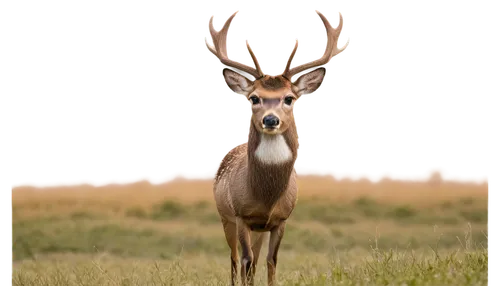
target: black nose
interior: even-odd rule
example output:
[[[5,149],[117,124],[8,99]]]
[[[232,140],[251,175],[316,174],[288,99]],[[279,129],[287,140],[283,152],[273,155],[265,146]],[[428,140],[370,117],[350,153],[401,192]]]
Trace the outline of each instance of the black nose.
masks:
[[[266,128],[271,128],[276,127],[279,123],[279,118],[273,115],[268,115],[263,118],[263,123]]]

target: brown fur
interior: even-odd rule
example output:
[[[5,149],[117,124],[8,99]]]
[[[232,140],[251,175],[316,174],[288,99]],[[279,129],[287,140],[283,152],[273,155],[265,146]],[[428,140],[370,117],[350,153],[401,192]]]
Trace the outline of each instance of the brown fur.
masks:
[[[220,216],[229,221],[235,221],[235,217],[241,217],[251,228],[253,223],[266,225],[263,230],[269,231],[278,221],[287,219],[291,213],[295,204],[297,187],[293,165],[296,157],[298,144],[293,130],[283,133],[287,141],[293,142],[290,148],[294,156],[291,161],[278,165],[267,165],[262,163],[255,157],[254,153],[259,141],[259,135],[252,124],[248,143],[240,145],[229,152],[221,163],[214,186],[215,197]]]
[[[236,270],[238,258],[237,241],[239,240],[242,246],[242,280],[251,284],[263,239],[262,232],[270,231],[275,243],[270,243],[269,251],[267,259],[268,269],[268,280],[269,284],[273,283],[279,243],[283,234],[285,221],[290,215],[295,205],[297,198],[296,174],[293,165],[297,155],[298,142],[295,128],[289,128],[283,135],[293,154],[293,160],[279,165],[267,165],[262,163],[255,157],[254,153],[259,143],[259,133],[252,124],[248,143],[240,145],[229,152],[223,160],[217,173],[214,188],[214,194],[218,211],[221,217],[227,241],[231,249],[232,284],[236,283]]]
[[[267,75],[262,78],[258,80],[263,89],[274,90],[282,88],[289,86],[290,81],[280,75],[278,76],[271,76]]]
[[[311,83],[321,82],[325,70],[321,68],[300,77],[294,85],[282,76],[267,76],[252,82],[237,73],[228,70],[224,72],[228,86],[236,92],[243,94],[248,98],[256,96],[260,98],[260,102],[252,105],[252,117],[248,142],[237,147],[230,151],[222,161],[216,175],[214,186],[214,195],[217,208],[221,218],[227,242],[231,249],[232,284],[236,283],[238,253],[237,246],[239,241],[242,248],[241,272],[243,284],[252,283],[255,266],[257,262],[263,237],[262,232],[270,232],[268,257],[267,257],[269,286],[274,283],[278,250],[285,228],[286,221],[294,209],[297,198],[296,174],[293,166],[297,157],[298,139],[293,113],[293,102],[303,94],[312,92],[320,85]],[[256,155],[262,136],[282,136],[291,154],[291,157],[275,163],[263,163]],[[263,118],[271,113],[279,118],[279,126],[273,130],[267,130],[263,125]],[[292,96],[294,99],[290,105],[284,104],[284,98]],[[274,150],[270,152],[280,152],[280,150]]]
[[[292,212],[297,199],[297,191],[296,174],[293,166],[297,157],[298,139],[293,113],[293,106],[285,106],[282,99],[288,95],[299,96],[293,92],[292,83],[280,76],[274,77],[265,76],[264,78],[255,81],[247,96],[254,95],[267,100],[275,100],[277,104],[257,106],[253,106],[253,114],[250,126],[248,142],[238,146],[229,152],[222,161],[216,175],[214,186],[214,195],[218,211],[220,215],[228,244],[231,249],[232,284],[236,283],[236,268],[238,257],[237,245],[238,239],[242,247],[242,265],[241,272],[243,281],[251,284],[263,239],[263,232],[270,232],[270,242],[267,260],[268,268],[268,283],[273,285],[278,251],[280,242],[283,235],[286,221]],[[277,164],[267,164],[260,161],[255,154],[265,131],[262,126],[262,118],[271,112],[280,118],[280,131],[292,155],[290,160]],[[234,79],[234,73],[228,81],[242,82]],[[266,134],[266,136],[278,136],[271,134]],[[264,88],[270,85],[275,88]]]

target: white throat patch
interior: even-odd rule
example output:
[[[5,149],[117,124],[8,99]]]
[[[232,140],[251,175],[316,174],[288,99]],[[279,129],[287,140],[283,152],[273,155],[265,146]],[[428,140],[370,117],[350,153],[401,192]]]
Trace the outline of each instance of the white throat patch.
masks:
[[[261,139],[258,147],[255,152],[255,156],[262,162],[266,164],[278,164],[286,162],[292,160],[292,153],[283,136],[279,134],[280,135],[273,135],[261,134]]]

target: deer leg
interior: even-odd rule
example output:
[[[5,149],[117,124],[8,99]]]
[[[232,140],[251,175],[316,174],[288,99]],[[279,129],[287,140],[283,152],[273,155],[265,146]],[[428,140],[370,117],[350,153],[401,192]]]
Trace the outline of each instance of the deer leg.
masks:
[[[253,232],[252,239],[252,250],[254,257],[252,267],[253,275],[255,275],[256,271],[256,267],[259,258],[260,252],[264,238],[267,233],[257,233]]]
[[[277,262],[277,258],[278,252],[282,238],[284,234],[285,226],[285,221],[283,221],[278,225],[270,230],[270,234],[269,245],[269,249],[267,258],[268,280],[268,285],[275,285],[275,277]]]
[[[237,236],[237,231],[236,224],[223,219],[222,222],[225,235],[228,244],[231,250],[230,261],[231,259],[231,284],[232,286],[236,285],[237,281],[236,282],[237,273],[238,253],[238,249],[237,245],[238,241]]]
[[[236,222],[237,228],[238,238],[241,246],[242,252],[241,269],[241,273],[242,285],[246,286],[247,285],[253,285],[253,263],[254,257],[252,249],[251,240],[251,230],[244,222],[241,218],[237,218]]]

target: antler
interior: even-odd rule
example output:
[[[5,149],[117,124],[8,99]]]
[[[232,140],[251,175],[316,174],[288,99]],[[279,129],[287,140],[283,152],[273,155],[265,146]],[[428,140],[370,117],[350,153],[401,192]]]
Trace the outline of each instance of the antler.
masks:
[[[298,46],[298,41],[296,41],[296,44],[289,59],[285,70],[282,75],[289,79],[294,75],[310,68],[322,65],[328,63],[331,58],[336,55],[343,51],[348,45],[349,41],[340,49],[337,48],[337,44],[340,33],[342,29],[343,21],[342,15],[339,12],[339,24],[336,29],[332,28],[327,19],[318,11],[316,11],[322,20],[325,26],[327,33],[328,40],[326,49],[324,55],[319,59],[296,67],[290,70],[290,65],[295,53]]]
[[[240,63],[230,60],[227,55],[226,42],[227,35],[230,24],[237,12],[235,12],[226,22],[221,30],[218,32],[214,29],[213,24],[213,15],[211,18],[209,23],[209,27],[211,35],[213,40],[214,46],[210,46],[206,39],[206,44],[208,48],[213,54],[219,58],[222,63],[228,66],[233,67],[242,71],[249,73],[257,79],[264,76],[256,58],[247,41],[247,47],[256,67],[256,69]]]

